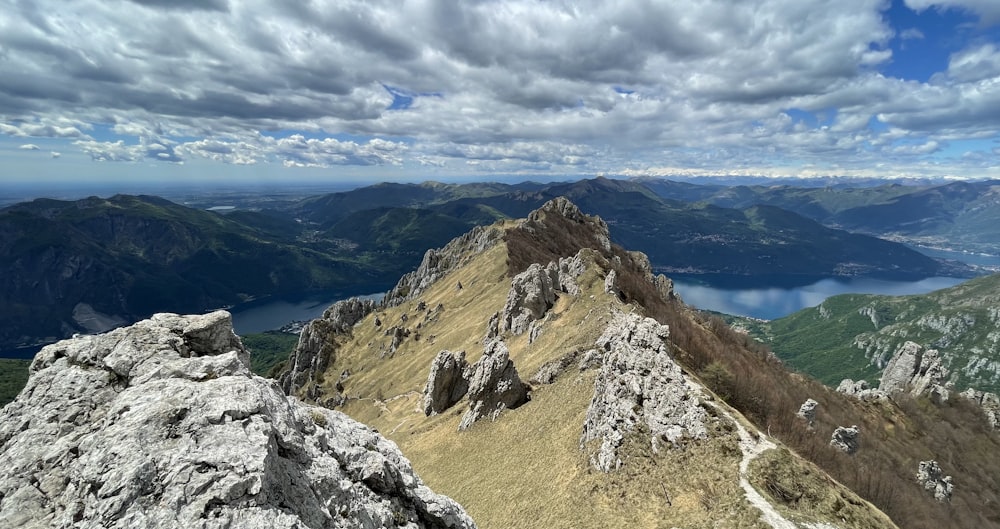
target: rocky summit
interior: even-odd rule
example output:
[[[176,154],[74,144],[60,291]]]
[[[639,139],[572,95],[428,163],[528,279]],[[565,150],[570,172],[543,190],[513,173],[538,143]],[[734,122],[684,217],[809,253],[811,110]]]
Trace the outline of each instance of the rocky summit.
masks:
[[[162,315],[102,335],[77,337],[45,347],[34,359],[27,387],[0,415],[0,527],[149,528],[299,528],[396,527],[473,528],[474,523],[456,502],[432,492],[416,475],[395,444],[340,412],[309,406],[286,396],[276,382],[250,374],[247,352],[233,331],[229,314],[221,311],[197,316]]]

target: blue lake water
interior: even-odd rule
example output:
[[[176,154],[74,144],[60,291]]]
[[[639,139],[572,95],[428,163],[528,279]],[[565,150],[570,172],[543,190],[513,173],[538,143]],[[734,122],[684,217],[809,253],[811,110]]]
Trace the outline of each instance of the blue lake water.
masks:
[[[302,321],[314,319],[320,317],[329,306],[338,301],[352,297],[358,297],[378,300],[382,298],[384,292],[373,294],[350,293],[338,291],[311,295],[303,298],[272,298],[250,302],[234,306],[229,310],[233,318],[234,331],[239,335],[263,332],[277,329],[294,321]]]
[[[921,294],[953,286],[967,280],[961,278],[935,277],[914,281],[893,281],[865,278],[826,278],[804,286],[782,287],[737,288],[709,286],[690,279],[674,277],[675,290],[686,303],[696,308],[770,320],[788,315],[804,308],[816,306],[830,296],[849,293],[857,293],[891,295],[902,295]]]

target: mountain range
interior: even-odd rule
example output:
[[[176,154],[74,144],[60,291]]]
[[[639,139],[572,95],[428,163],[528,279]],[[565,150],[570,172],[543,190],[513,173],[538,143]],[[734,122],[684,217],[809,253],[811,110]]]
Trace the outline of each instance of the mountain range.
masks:
[[[969,267],[934,260],[897,243],[828,227],[791,211],[764,204],[737,209],[699,203],[694,205],[660,197],[649,183],[599,178],[564,184],[384,184],[300,200],[277,208],[219,213],[188,208],[157,197],[120,195],[105,199],[94,197],[77,201],[37,200],[0,209],[0,348],[47,342],[79,332],[99,332],[163,310],[185,312],[227,306],[250,299],[332,289],[365,288],[369,291],[387,287],[391,280],[419,263],[426,249],[441,245],[476,225],[485,225],[502,218],[519,218],[556,196],[568,196],[589,213],[598,214],[614,227],[614,241],[648,253],[655,270],[703,275],[733,275],[764,282],[780,277],[806,283],[818,277],[863,275],[909,279],[938,275],[970,275]]]

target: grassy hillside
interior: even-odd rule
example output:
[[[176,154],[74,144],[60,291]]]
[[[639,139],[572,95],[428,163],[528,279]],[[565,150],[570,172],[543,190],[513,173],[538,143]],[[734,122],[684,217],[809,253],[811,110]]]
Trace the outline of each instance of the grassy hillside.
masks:
[[[30,360],[4,359],[0,357],[0,407],[1,407],[12,401],[23,388],[27,382]]]
[[[771,322],[763,331],[775,352],[791,366],[832,385],[844,378],[876,380],[881,369],[899,346],[907,340],[940,350],[957,389],[971,388],[1000,392],[1000,273],[968,281],[954,287],[922,295],[905,296],[843,295],[829,298],[820,305]]]
[[[573,254],[593,239],[550,220],[547,229],[520,230],[508,221],[505,243],[477,256],[469,265],[452,270],[417,299],[377,311],[330,344],[334,351],[329,369],[318,381],[331,393],[339,383],[348,399],[343,410],[395,440],[430,486],[460,501],[482,527],[762,527],[758,513],[734,484],[739,460],[732,431],[720,431],[708,441],[653,455],[639,438],[629,438],[625,467],[608,475],[591,470],[579,442],[583,420],[593,389],[593,371],[581,371],[573,364],[551,384],[535,384],[529,403],[458,433],[462,405],[428,418],[421,412],[421,393],[431,361],[440,350],[465,351],[470,363],[478,359],[490,316],[504,305],[512,276],[534,261]],[[669,325],[676,359],[734,410],[782,444],[750,467],[750,482],[789,519],[844,528],[892,526],[876,510],[841,486],[841,482],[889,514],[902,528],[1000,527],[1000,471],[994,455],[1000,448],[1000,436],[986,431],[980,412],[958,401],[940,409],[926,402],[900,400],[900,406],[863,403],[836,393],[809,378],[789,372],[764,349],[714,318],[703,319],[676,300],[663,299],[647,279],[641,263],[620,249],[614,255],[590,252],[579,296],[561,295],[542,323],[539,338],[530,344],[526,335],[505,337],[515,366],[525,381],[543,364],[591,347],[613,310],[640,311]],[[948,471],[963,482],[949,506],[936,503],[911,479],[918,461],[934,457],[947,461]],[[862,428],[863,450],[851,458],[829,447],[830,432],[837,426],[855,424]],[[807,397],[820,402],[816,424],[810,430],[794,414]],[[408,328],[412,334],[395,353],[388,355],[386,327]],[[621,297],[605,294],[603,279],[613,265],[618,271]]]

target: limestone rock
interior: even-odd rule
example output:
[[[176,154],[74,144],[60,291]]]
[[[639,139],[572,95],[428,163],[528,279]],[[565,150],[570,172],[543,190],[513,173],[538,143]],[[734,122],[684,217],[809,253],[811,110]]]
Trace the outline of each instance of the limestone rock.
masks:
[[[506,302],[501,315],[501,330],[508,330],[513,334],[518,335],[523,333],[527,330],[531,322],[542,318],[555,302],[556,296],[551,276],[542,266],[535,263],[526,270],[513,278]]]
[[[797,416],[805,420],[811,428],[814,424],[819,403],[813,399],[809,398],[801,405],[799,411],[797,412]]]
[[[583,257],[584,250],[580,250],[575,256],[566,258],[560,258],[558,262],[550,262],[548,268],[553,279],[553,283],[556,289],[574,296],[580,295],[581,291],[576,279],[586,271],[586,263]]]
[[[103,335],[78,337],[47,346],[35,357],[26,388],[0,414],[0,527],[148,528],[179,527],[205,528],[380,527],[476,527],[458,504],[427,489],[394,444],[339,412],[308,406],[283,394],[277,382],[252,375],[248,366],[248,355],[232,330],[229,314],[222,311],[200,316],[161,315]]]
[[[843,379],[836,389],[837,392],[854,397],[860,400],[867,402],[884,401],[888,399],[888,394],[880,390],[872,388],[867,381],[863,380],[854,381],[850,379]]]
[[[468,391],[469,385],[466,372],[469,366],[465,359],[464,351],[455,353],[443,349],[435,358],[431,365],[429,376],[424,391],[424,413],[429,416],[443,412],[459,401]]]
[[[676,447],[685,439],[701,439],[707,436],[706,419],[708,414],[700,405],[700,390],[686,379],[681,369],[670,356],[667,340],[670,329],[650,318],[643,318],[635,314],[618,313],[595,344],[604,357],[595,382],[594,393],[586,415],[581,442],[581,449],[592,441],[600,441],[599,447],[591,457],[591,464],[606,473],[622,466],[618,450],[627,435],[642,422],[650,433],[653,451],[658,451],[664,441]]]
[[[443,277],[451,270],[459,267],[479,254],[492,247],[502,239],[504,231],[497,226],[480,226],[449,242],[444,248],[427,250],[418,269],[403,276],[394,288],[388,292],[382,302],[383,306],[390,307],[398,305],[407,300],[416,298],[439,279]],[[456,288],[461,290],[462,284],[458,283]]]
[[[927,349],[913,342],[907,341],[899,348],[890,360],[883,372],[879,390],[889,394],[898,391],[907,391],[914,396],[929,395],[935,402],[942,402],[948,399],[949,393],[947,382],[949,373],[942,363],[937,350]]]
[[[323,373],[334,359],[335,345],[330,342],[334,335],[348,333],[354,325],[376,309],[375,301],[352,298],[335,303],[327,309],[321,318],[313,320],[304,326],[300,334],[298,343],[287,361],[287,369],[277,378],[285,394],[292,395],[298,393],[300,389],[316,380],[317,375]],[[323,395],[317,394],[309,398],[317,400]],[[317,385],[314,390],[320,391]]]
[[[975,390],[970,388],[960,395],[970,400],[982,409],[988,424],[994,429],[1000,429],[1000,397],[993,393]]]
[[[577,362],[578,357],[582,354],[580,350],[574,350],[557,359],[545,363],[539,369],[528,381],[532,384],[537,384],[541,385],[553,383],[556,379],[572,365]]]
[[[950,501],[954,487],[951,476],[944,476],[943,472],[938,463],[934,460],[919,462],[916,478],[923,488],[934,495],[935,499],[940,502]]]
[[[521,380],[513,363],[509,358],[509,352],[505,342],[498,340],[488,343],[480,360],[472,366],[468,392],[469,408],[462,418],[459,429],[464,430],[472,426],[474,422],[486,417],[495,420],[503,410],[516,408],[529,400],[528,388]]]
[[[544,229],[547,215],[557,215],[566,219],[575,224],[585,224],[589,227],[588,231],[592,241],[583,241],[582,246],[586,247],[592,244],[594,248],[610,253],[611,248],[610,233],[607,225],[600,217],[586,215],[574,204],[565,197],[560,196],[545,203],[538,209],[529,214],[523,225],[530,230]]]
[[[661,298],[665,300],[670,300],[676,298],[674,290],[673,282],[663,274],[660,274],[654,277],[654,285]]]
[[[609,270],[606,276],[604,289],[605,293],[609,294],[620,295],[620,288],[618,287],[617,276],[617,271],[613,270]]]
[[[860,446],[860,431],[856,425],[849,427],[838,427],[833,433],[830,445],[850,455],[856,453]]]

